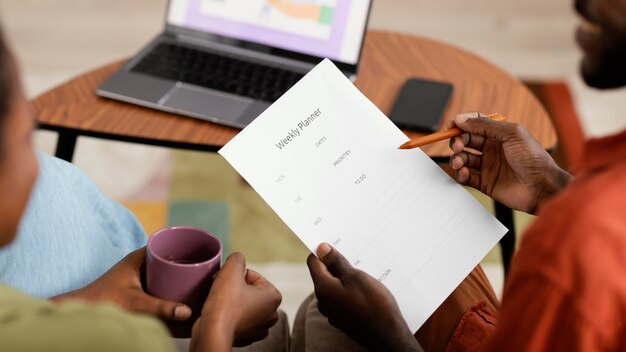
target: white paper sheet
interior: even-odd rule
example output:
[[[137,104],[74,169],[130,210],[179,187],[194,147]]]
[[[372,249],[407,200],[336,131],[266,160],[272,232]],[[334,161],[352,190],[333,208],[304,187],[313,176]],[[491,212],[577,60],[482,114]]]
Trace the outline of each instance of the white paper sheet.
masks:
[[[348,258],[353,265],[375,277],[390,289],[411,329],[415,332],[507,231],[479,202],[446,174],[420,149],[399,150],[398,146],[407,141],[407,137],[337,69],[331,61],[325,60],[219,151],[265,200],[312,252],[322,242],[329,242]]]

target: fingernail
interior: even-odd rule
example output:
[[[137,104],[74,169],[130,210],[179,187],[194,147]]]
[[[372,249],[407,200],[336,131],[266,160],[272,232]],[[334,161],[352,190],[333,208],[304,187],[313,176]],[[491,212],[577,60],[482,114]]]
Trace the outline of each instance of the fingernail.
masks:
[[[192,310],[187,306],[177,306],[174,311],[174,318],[177,320],[187,320],[192,314]]]
[[[317,251],[318,257],[322,258],[328,254],[332,249],[329,244],[325,243],[323,243],[319,245]]]
[[[474,118],[478,117],[478,114],[476,113],[462,113],[464,114],[460,114],[456,115],[455,119],[457,123],[462,123],[466,122],[469,118]]]
[[[454,156],[450,159],[451,166],[453,170],[457,170],[460,169],[460,165],[459,167],[457,163],[455,163],[455,159],[458,157],[456,155]]]

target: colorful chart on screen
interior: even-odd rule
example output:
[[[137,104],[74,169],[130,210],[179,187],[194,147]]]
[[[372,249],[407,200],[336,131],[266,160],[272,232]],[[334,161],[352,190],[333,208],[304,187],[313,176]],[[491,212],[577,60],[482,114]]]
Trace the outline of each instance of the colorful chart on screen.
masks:
[[[319,40],[326,40],[330,39],[333,15],[337,0],[325,0],[321,1],[315,0],[203,0],[202,7],[202,13],[208,16],[214,16],[238,22],[272,29],[288,33],[292,33]]]

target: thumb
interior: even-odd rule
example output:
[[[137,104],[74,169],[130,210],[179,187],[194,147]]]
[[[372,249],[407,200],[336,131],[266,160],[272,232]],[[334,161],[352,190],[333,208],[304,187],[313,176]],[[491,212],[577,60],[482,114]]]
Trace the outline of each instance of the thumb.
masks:
[[[493,138],[500,141],[504,141],[507,136],[511,135],[515,124],[495,121],[483,114],[478,112],[473,112],[471,113],[466,113],[460,114],[455,117],[455,122],[456,126],[465,132],[490,138]]]
[[[351,272],[353,270],[352,266],[344,256],[337,250],[331,247],[328,243],[323,243],[318,246],[317,250],[317,254],[319,258],[324,264],[332,275],[340,279]]]
[[[244,278],[246,274],[246,263],[244,255],[237,252],[230,255],[224,263],[220,271],[223,275],[228,276],[232,276],[236,275]]]
[[[245,275],[245,279],[247,284],[250,285],[254,285],[259,286],[257,285],[262,285],[269,282],[262,276],[262,275],[254,270],[250,269],[247,269]]]

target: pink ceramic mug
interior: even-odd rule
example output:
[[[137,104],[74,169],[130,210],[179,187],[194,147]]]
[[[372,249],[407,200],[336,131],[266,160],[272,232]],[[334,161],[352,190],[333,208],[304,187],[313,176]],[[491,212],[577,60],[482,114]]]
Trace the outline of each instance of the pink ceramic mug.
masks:
[[[156,297],[186,304],[192,309],[193,315],[187,322],[165,321],[173,336],[179,338],[185,338],[190,337],[193,324],[200,314],[214,277],[220,268],[223,247],[219,238],[207,230],[193,227],[170,227],[158,231],[149,238],[147,249],[146,278],[146,292]]]

